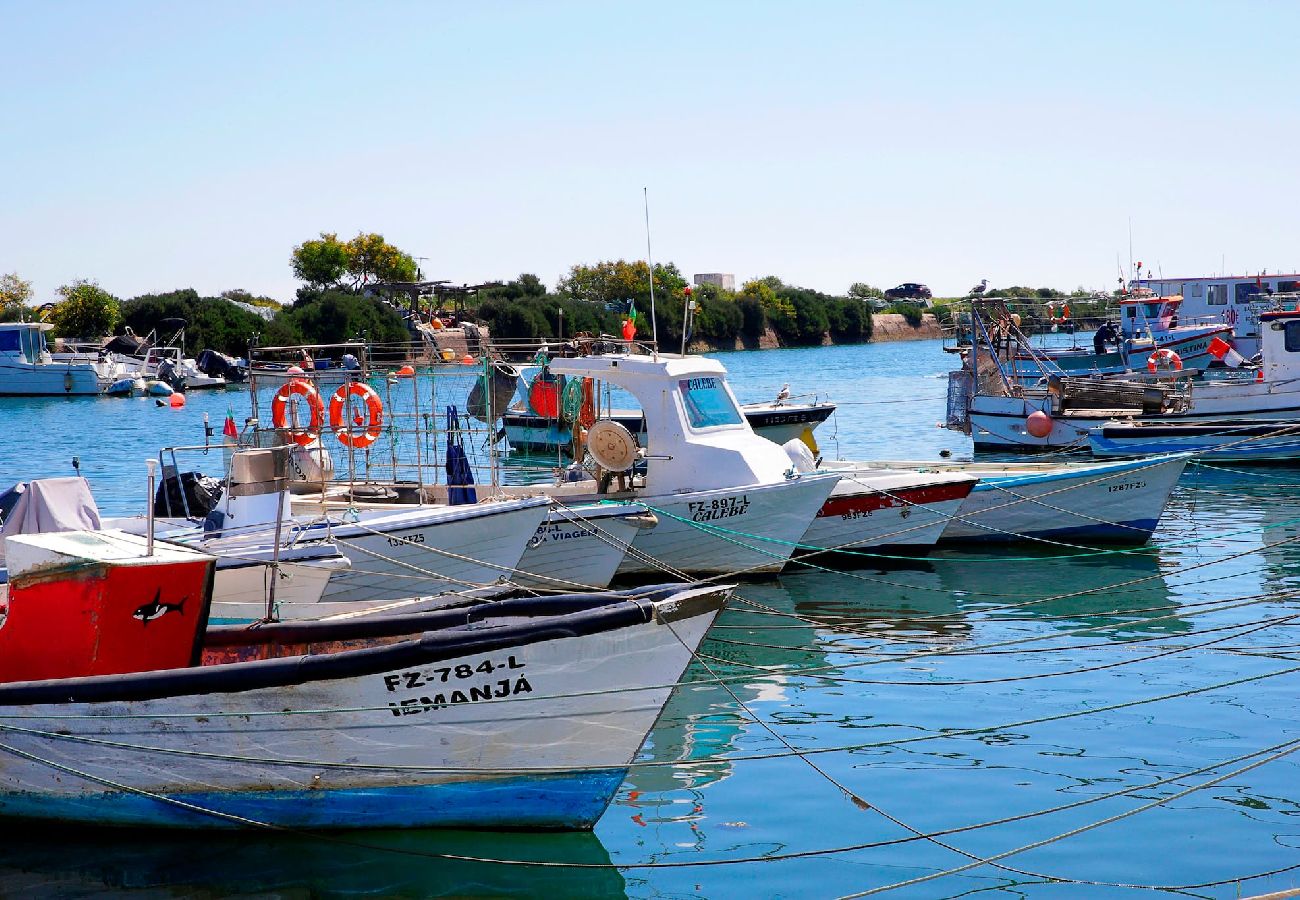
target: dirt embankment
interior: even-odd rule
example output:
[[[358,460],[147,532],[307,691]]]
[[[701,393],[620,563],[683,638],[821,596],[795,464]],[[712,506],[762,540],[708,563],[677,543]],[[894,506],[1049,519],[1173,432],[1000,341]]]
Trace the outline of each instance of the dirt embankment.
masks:
[[[924,314],[920,325],[912,327],[901,314],[873,314],[873,335],[870,342],[935,339],[943,336],[941,327],[933,314]],[[693,340],[688,349],[693,353],[754,349],[776,349],[785,346],[775,331],[768,327],[756,340],[738,337],[734,341],[720,342]],[[835,345],[836,341],[827,332],[820,341],[823,346]]]
[[[912,327],[901,314],[881,313],[873,315],[873,331],[872,342],[933,339],[942,337],[941,327],[933,314],[924,314],[920,326]]]

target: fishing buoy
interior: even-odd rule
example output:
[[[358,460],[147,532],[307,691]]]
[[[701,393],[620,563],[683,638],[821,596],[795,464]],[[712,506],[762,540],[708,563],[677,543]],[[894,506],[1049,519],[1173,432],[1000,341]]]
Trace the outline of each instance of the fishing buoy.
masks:
[[[1051,433],[1053,426],[1053,422],[1049,415],[1041,410],[1037,410],[1029,415],[1026,420],[1026,431],[1032,436],[1038,438],[1045,438]]]
[[[461,360],[462,365],[475,365],[475,360],[473,356],[467,353]]]
[[[402,378],[410,378],[416,375],[414,367],[408,364],[399,368],[396,373],[397,377]]]
[[[1264,374],[1262,368],[1257,370],[1256,377],[1256,382],[1261,384],[1264,380]]]
[[[177,392],[173,392],[170,396],[168,403],[171,408],[175,409],[184,407],[186,402],[185,397],[182,393]]]

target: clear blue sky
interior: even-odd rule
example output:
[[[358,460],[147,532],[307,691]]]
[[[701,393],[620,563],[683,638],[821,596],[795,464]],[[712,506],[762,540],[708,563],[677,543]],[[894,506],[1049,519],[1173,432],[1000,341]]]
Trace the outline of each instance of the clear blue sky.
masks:
[[[1136,257],[1170,275],[1300,268],[1296,236],[1300,3],[599,3],[1,2],[0,268],[33,280],[40,300],[74,277],[92,278],[120,296],[191,286],[206,294],[237,286],[288,300],[295,286],[287,263],[292,246],[321,232],[377,231],[424,261],[426,276],[471,281],[535,272],[551,285],[572,263],[645,255],[641,187],[649,187],[655,256],[692,272],[733,272],[739,280],[772,273],[798,284],[838,293],[859,279],[883,286],[915,279],[946,295],[976,282],[1114,286],[1117,251],[1127,264],[1130,218]]]

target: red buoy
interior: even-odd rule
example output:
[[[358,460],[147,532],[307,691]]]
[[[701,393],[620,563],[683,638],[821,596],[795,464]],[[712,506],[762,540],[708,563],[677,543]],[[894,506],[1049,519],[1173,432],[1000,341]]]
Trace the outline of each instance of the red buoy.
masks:
[[[1030,413],[1026,420],[1026,431],[1032,436],[1040,439],[1048,437],[1051,433],[1053,426],[1053,422],[1049,415],[1041,410]]]

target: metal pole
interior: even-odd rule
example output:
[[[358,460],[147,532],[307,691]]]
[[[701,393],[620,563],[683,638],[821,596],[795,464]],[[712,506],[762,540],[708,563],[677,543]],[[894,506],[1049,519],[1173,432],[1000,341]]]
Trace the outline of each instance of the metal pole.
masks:
[[[154,507],[153,500],[155,492],[155,483],[158,461],[149,458],[146,462],[147,468],[147,521],[146,544],[146,556],[153,556],[154,534]]]
[[[274,613],[276,609],[276,589],[279,577],[279,564],[282,530],[283,510],[287,477],[280,476],[281,467],[277,463],[275,467],[277,486],[277,512],[274,531],[272,560],[270,568],[270,581],[267,597],[266,621],[274,621]],[[277,447],[274,452],[282,451],[286,454],[285,469],[287,473],[287,456],[290,452],[290,446]]]
[[[652,329],[652,340],[654,344],[654,351],[657,356],[657,321],[655,315],[655,303],[654,280],[653,262],[651,250],[650,227],[648,207],[648,190],[643,186],[647,247],[647,257],[649,268]]]

